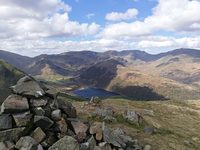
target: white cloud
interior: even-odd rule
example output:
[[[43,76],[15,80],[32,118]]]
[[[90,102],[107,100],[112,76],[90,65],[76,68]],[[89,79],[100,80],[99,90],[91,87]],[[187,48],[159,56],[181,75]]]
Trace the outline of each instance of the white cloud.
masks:
[[[89,13],[85,16],[89,19],[95,16],[95,14],[93,13]]]
[[[137,14],[129,10],[123,13],[114,12],[107,16],[109,21],[117,21],[121,20],[121,22],[110,22],[103,27],[95,23],[80,23],[77,21],[70,20],[69,14],[72,8],[62,1],[58,0],[0,0],[0,49],[8,50],[14,52],[32,56],[44,53],[52,54],[53,53],[59,53],[74,50],[96,50],[100,51],[111,50],[138,49],[147,50],[155,53],[158,50],[168,50],[181,47],[196,48],[200,48],[200,0],[159,0],[157,5],[153,10],[151,16],[148,16],[141,21],[131,21]],[[178,38],[171,36],[155,36],[158,35],[162,35],[162,30],[177,35]],[[77,41],[68,40],[69,38],[77,37],[83,40]],[[86,15],[90,18],[95,15],[91,14]],[[101,28],[102,32],[98,33]],[[129,20],[129,23],[124,21]]]
[[[200,32],[200,1],[196,0],[159,0],[157,6],[153,9],[153,13],[152,15],[147,17],[142,21],[136,21],[129,23],[120,22],[120,23],[111,24],[105,27],[105,28],[100,35],[101,36],[105,38],[121,38],[134,37],[152,34],[156,32],[161,30],[161,31],[184,32]]]
[[[127,11],[123,13],[119,12],[112,12],[107,14],[105,18],[107,19],[105,20],[111,21],[115,21],[130,20],[136,18],[136,17],[138,14],[138,10],[134,8],[130,9],[127,10]]]
[[[65,37],[84,36],[94,34],[98,31],[100,26],[95,23],[87,24],[89,23],[80,23],[76,21],[71,21],[68,15],[72,8],[60,0],[33,0],[35,1],[29,0],[0,0],[0,32],[0,38],[8,38],[13,37],[11,38],[28,39],[34,38],[61,37]]]

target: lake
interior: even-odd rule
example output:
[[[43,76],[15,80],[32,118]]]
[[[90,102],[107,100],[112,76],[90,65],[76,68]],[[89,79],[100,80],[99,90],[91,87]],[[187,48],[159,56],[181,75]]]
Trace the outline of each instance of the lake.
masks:
[[[93,97],[105,98],[113,96],[119,96],[119,94],[112,92],[102,89],[101,88],[89,87],[90,88],[81,89],[73,91],[73,95],[74,94],[82,98],[89,100]]]

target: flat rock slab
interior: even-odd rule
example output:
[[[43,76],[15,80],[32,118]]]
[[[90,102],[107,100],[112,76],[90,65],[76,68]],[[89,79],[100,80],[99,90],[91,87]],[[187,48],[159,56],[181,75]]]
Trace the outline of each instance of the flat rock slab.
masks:
[[[72,137],[68,136],[66,136],[64,137],[51,146],[48,150],[79,150],[79,145],[77,141]]]
[[[1,111],[3,113],[17,113],[25,111],[29,109],[29,106],[27,98],[17,95],[10,95],[10,97],[9,95],[3,103],[2,102]]]
[[[2,131],[0,131],[0,142],[7,141],[17,141],[19,138],[21,134],[24,130],[26,128],[22,127],[20,128],[15,128]]]
[[[8,114],[1,114],[0,117],[0,130],[3,130],[12,128],[12,117]]]
[[[17,82],[18,83],[14,86],[13,87],[13,92],[17,94],[23,95],[29,97],[33,97],[38,98],[44,96],[45,94],[44,90],[43,90],[38,82],[31,77],[27,76],[26,76],[22,78]]]
[[[29,136],[24,136],[26,137],[21,137],[18,142],[17,142],[15,147],[20,150],[37,150],[38,146],[38,142],[36,140]]]

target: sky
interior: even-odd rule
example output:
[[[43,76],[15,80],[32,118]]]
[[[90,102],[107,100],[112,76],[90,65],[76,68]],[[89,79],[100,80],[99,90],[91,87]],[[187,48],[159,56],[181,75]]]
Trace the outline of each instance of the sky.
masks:
[[[28,56],[34,56],[42,54],[56,54],[71,51],[89,50],[101,52],[109,50],[142,50],[154,54],[171,50],[178,48],[191,48],[200,49],[200,0],[0,0],[0,49]]]

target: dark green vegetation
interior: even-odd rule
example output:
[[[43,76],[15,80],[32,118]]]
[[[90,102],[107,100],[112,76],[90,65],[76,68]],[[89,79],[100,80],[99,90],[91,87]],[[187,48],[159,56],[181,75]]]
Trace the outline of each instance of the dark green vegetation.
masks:
[[[10,90],[10,86],[11,86],[17,82],[23,75],[24,77],[24,73],[16,68],[1,60],[0,61],[0,105],[4,99],[9,95],[11,91]]]

